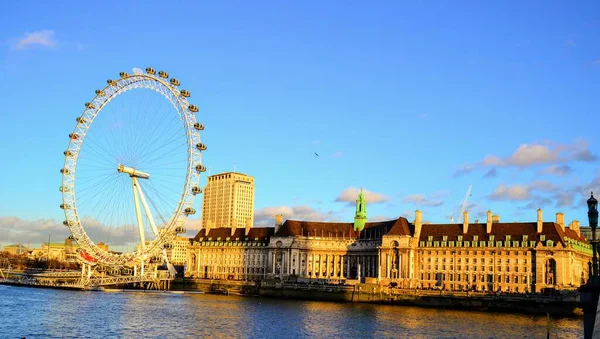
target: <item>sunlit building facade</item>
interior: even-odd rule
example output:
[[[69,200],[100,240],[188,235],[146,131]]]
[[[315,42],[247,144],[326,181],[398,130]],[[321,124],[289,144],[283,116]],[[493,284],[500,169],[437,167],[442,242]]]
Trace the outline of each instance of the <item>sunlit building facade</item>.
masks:
[[[276,216],[275,228],[246,228],[246,232],[233,228],[203,229],[193,241],[188,259],[195,269],[190,274],[197,278],[241,280],[274,279],[323,283],[370,283],[408,288],[508,292],[540,292],[546,289],[574,289],[586,282],[592,253],[590,245],[581,233],[578,220],[565,226],[563,213],[557,213],[554,222],[543,221],[543,211],[538,209],[536,222],[500,222],[500,218],[488,211],[486,223],[470,223],[468,211],[464,215],[464,222],[460,224],[424,224],[421,211],[416,211],[413,223],[402,217],[393,220],[377,222],[364,222],[365,200],[358,197],[355,223],[319,222],[288,220],[284,222],[281,215]]]
[[[176,237],[172,243],[172,248],[167,249],[167,257],[170,263],[174,265],[184,265],[187,257],[187,249],[190,242],[190,239],[186,237]]]
[[[208,177],[208,183],[204,189],[202,213],[202,229],[223,227],[236,228],[244,228],[248,225],[252,226],[254,222],[254,178],[245,174],[233,172],[227,172],[214,175]]]

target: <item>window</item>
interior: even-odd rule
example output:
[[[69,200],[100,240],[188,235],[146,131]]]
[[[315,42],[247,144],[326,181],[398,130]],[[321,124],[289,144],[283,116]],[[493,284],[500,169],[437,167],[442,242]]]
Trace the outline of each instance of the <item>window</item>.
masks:
[[[478,236],[476,235],[474,236],[473,237],[473,241],[476,242],[478,241]]]
[[[540,235],[540,241],[545,241],[545,235]]]

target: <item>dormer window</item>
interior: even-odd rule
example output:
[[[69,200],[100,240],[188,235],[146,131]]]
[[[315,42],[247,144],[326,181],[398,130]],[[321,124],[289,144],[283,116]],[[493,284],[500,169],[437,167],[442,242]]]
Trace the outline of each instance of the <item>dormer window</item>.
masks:
[[[523,241],[526,242],[528,241],[528,235],[523,235]]]
[[[511,235],[506,235],[506,241],[510,242],[511,240]]]
[[[461,235],[458,236],[458,241],[461,242],[463,241],[463,236]]]
[[[541,234],[543,235],[540,235],[540,241],[545,241],[546,239],[545,240],[545,235]]]
[[[446,242],[447,240],[447,236],[443,236],[443,241]]]
[[[433,236],[428,236],[428,241],[431,242],[433,241]]]
[[[476,235],[474,236],[473,237],[473,241],[476,242],[478,241],[478,236]]]

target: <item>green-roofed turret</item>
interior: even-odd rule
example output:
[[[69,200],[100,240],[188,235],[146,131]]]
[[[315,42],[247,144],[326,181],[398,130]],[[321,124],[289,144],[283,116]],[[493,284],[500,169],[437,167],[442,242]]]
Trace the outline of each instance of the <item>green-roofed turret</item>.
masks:
[[[359,232],[363,230],[366,223],[367,223],[366,200],[364,196],[362,188],[356,201],[356,209],[354,221],[354,225],[353,230]]]

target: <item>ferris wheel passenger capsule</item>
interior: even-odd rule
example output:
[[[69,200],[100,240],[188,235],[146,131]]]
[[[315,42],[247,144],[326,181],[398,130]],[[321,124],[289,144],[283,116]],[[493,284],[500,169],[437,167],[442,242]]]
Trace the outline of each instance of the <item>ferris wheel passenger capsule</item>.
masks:
[[[175,228],[175,232],[180,234],[185,233],[187,232],[186,228],[182,226],[179,226]]]
[[[159,71],[159,73],[158,73],[161,78],[165,78],[165,79],[169,77],[168,73],[164,71]]]
[[[156,73],[155,69],[151,68],[152,67],[147,67],[146,69],[146,73],[151,75],[155,75]]]
[[[189,91],[184,89],[185,90],[181,90],[180,93],[182,96],[188,98],[186,97],[190,97],[190,95],[191,95]]]
[[[180,84],[179,80],[175,78],[171,78],[170,81],[170,83],[174,86],[179,86]]]
[[[60,192],[70,192],[70,189],[69,188],[64,186],[60,186],[59,189]]]
[[[194,113],[198,112],[198,108],[197,106],[192,104],[193,105],[189,105],[188,107],[190,111]]]
[[[67,157],[73,156],[73,152],[69,150],[65,151],[62,153]]]
[[[201,143],[197,143],[196,145],[197,149],[201,151],[205,151],[207,148],[205,144]]]
[[[196,169],[199,173],[204,172],[206,171],[206,167],[204,165],[200,164],[196,166]]]
[[[173,247],[174,246],[170,243],[166,243],[163,245],[164,249],[172,249]]]
[[[85,124],[87,121],[86,119],[81,117],[77,117],[76,120],[77,122],[81,124]]]
[[[63,223],[64,226],[73,226],[74,224],[74,222],[72,221],[64,220]]]
[[[200,123],[196,122],[194,125],[194,128],[197,130],[204,130],[204,125]]]
[[[191,207],[187,207],[184,211],[187,215],[194,215],[196,213],[195,209]]]
[[[60,171],[60,173],[64,174],[68,174],[67,175],[71,172],[66,168],[61,168]]]
[[[70,133],[72,134],[69,134],[69,138],[73,140],[78,140],[79,138],[78,134],[74,133]]]
[[[85,106],[86,108],[90,109],[94,109],[95,107],[95,105],[93,103],[87,102],[86,101]]]
[[[102,90],[96,90],[95,93],[97,96],[104,96],[105,94],[106,93]]]
[[[195,194],[201,194],[203,190],[201,190],[203,189],[197,186],[194,186],[192,189],[192,193]]]
[[[71,206],[68,204],[61,204],[60,207],[61,209],[65,209],[67,210],[71,209]]]
[[[118,83],[114,80],[110,79],[108,81],[107,79],[107,84],[110,86],[114,86]]]
[[[124,79],[124,78],[128,77],[128,73],[124,72],[121,72],[119,73],[120,77]]]

